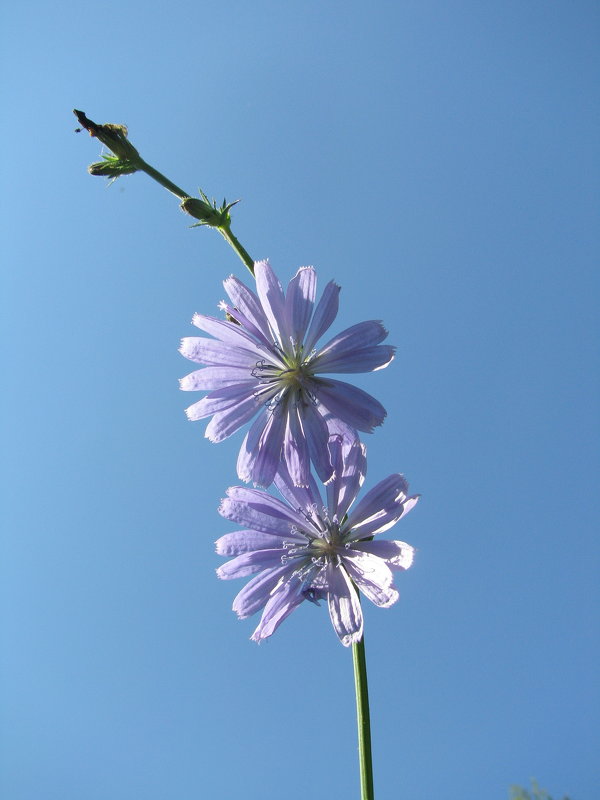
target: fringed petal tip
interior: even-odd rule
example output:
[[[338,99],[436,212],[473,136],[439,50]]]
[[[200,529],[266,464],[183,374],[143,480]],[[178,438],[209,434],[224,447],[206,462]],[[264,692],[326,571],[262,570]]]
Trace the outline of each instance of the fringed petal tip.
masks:
[[[335,471],[332,471],[330,477],[325,480],[323,480],[323,485],[326,487],[332,484],[332,482],[336,479],[337,475]]]
[[[374,368],[372,371],[378,371],[385,368],[390,365],[396,356],[397,346],[388,345],[391,352],[389,359],[380,365]]]
[[[226,513],[226,506],[227,498],[221,498],[217,511],[219,514],[225,518],[227,518]]]
[[[304,489],[308,489],[310,485],[308,481],[303,481],[305,482],[299,481],[293,481],[293,483],[294,487]],[[261,487],[264,488],[266,487]]]
[[[382,602],[378,603],[378,607],[385,609],[389,608],[397,602],[399,598],[399,593],[397,589],[393,588],[389,590],[389,595],[388,599]]]
[[[416,548],[409,545],[406,545],[402,550],[402,555],[397,561],[397,566],[401,569],[405,570],[410,568],[414,562]]]

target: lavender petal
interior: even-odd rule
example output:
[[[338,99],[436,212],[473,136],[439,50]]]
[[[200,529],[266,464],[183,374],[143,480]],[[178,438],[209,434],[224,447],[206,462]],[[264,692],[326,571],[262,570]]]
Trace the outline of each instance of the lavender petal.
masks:
[[[390,606],[397,601],[399,595],[393,584],[393,576],[390,569],[383,559],[369,553],[362,553],[349,550],[343,559],[345,567],[350,577],[366,597],[377,606],[385,608]]]
[[[219,555],[227,557],[233,557],[256,550],[268,550],[280,548],[285,537],[271,533],[268,534],[249,529],[231,532],[222,536],[215,542],[215,550]]]
[[[304,344],[304,352],[308,354],[311,352],[315,344],[331,325],[337,316],[339,304],[339,298],[340,286],[331,281],[327,284],[315,310]]]
[[[283,461],[273,482],[278,490],[290,506],[294,509],[301,509],[306,516],[306,524],[311,531],[316,534],[318,530],[313,524],[311,512],[313,508],[322,508],[322,501],[319,490],[312,474],[309,474],[308,486],[304,487],[296,486],[293,481],[285,463]]]
[[[235,598],[232,607],[240,619],[246,618],[265,606],[273,590],[281,580],[291,577],[294,567],[289,565],[284,565],[269,569],[258,574],[245,585]]]
[[[331,518],[335,517],[341,521],[354,501],[364,481],[366,470],[366,447],[358,440],[350,443],[338,436],[331,436],[329,440],[329,449],[334,470],[334,479],[327,484],[328,509]]]
[[[352,544],[352,550],[360,550],[364,552],[370,553],[384,560],[392,570],[406,570],[412,565],[414,557],[414,548],[406,543],[398,540],[373,540],[371,541],[360,541]]]
[[[268,514],[279,519],[288,521],[297,526],[302,527],[304,516],[302,512],[298,512],[294,506],[290,506],[276,497],[261,490],[251,488],[244,486],[235,486],[227,488],[227,496],[232,500],[244,503],[253,509],[262,513]]]
[[[327,597],[330,616],[335,632],[344,646],[348,647],[361,639],[363,632],[363,617],[358,596],[345,570],[328,565],[326,569]]]
[[[265,425],[259,426],[253,425],[249,432],[244,455],[244,468],[248,467],[251,480],[255,485],[265,488],[272,483],[280,463],[284,436],[286,417],[279,405],[272,410],[268,412]],[[243,480],[243,475],[238,471],[239,477]]]
[[[189,420],[198,420],[219,412],[227,410],[241,405],[250,400],[257,411],[259,405],[255,396],[255,384],[248,382],[225,387],[213,391],[186,409],[186,413]]]
[[[385,509],[375,514],[366,520],[358,524],[353,524],[351,534],[348,538],[348,541],[357,541],[384,532],[392,527],[412,509],[419,499],[419,495],[397,502]]]
[[[247,422],[255,416],[261,404],[253,395],[245,401],[234,407],[214,414],[207,426],[205,432],[205,437],[211,441],[217,443],[227,438],[235,432]]]
[[[408,485],[403,475],[399,474],[393,474],[381,481],[364,496],[349,516],[346,525],[348,530],[361,524],[375,515],[387,510],[395,508],[397,504],[405,499],[405,495],[408,489]]]
[[[307,444],[301,422],[298,416],[298,410],[295,406],[291,406],[288,411],[283,444],[283,456],[293,483],[298,486],[308,486],[308,480],[310,472],[310,464]]]
[[[321,408],[309,403],[304,410],[304,425],[310,458],[321,481],[326,485],[334,473],[327,444],[330,435],[326,420],[321,412]]]
[[[282,548],[271,550],[264,549],[241,554],[219,567],[216,571],[219,578],[226,580],[246,577],[262,570],[271,568],[281,564],[282,556],[285,552]]]
[[[296,531],[297,515],[290,509],[290,516],[286,518],[277,517],[266,511],[261,511],[248,505],[247,503],[224,497],[218,509],[221,516],[255,531],[279,536],[291,541],[305,542],[306,538]]]
[[[257,362],[263,357],[257,349],[252,351],[227,344],[216,340],[203,337],[184,337],[181,341],[179,352],[185,357],[192,361],[210,366],[247,368],[249,375]]]
[[[236,384],[240,384],[245,380],[255,382],[247,368],[217,366],[219,367],[212,366],[197,370],[180,379],[180,389],[184,391],[209,391]]]
[[[285,349],[286,345],[289,340],[289,333],[285,324],[285,300],[282,287],[274,272],[267,261],[260,261],[255,263],[255,273],[257,293],[272,331],[275,335],[280,345]]]
[[[317,387],[315,393],[319,402],[323,403],[327,410],[351,426],[361,431],[372,432],[373,428],[381,424],[386,417],[387,413],[381,404],[373,397],[359,388],[347,383],[328,378],[327,379],[319,378],[314,381]]]
[[[223,283],[225,290],[230,298],[234,307],[239,309],[242,314],[251,321],[254,326],[259,330],[267,341],[272,341],[272,337],[267,318],[256,295],[234,276],[230,275]]]
[[[316,358],[310,364],[316,373],[359,373],[376,371],[387,367],[395,357],[395,347],[387,345],[376,346],[358,349],[352,352],[340,354],[334,351]]]
[[[300,344],[303,340],[313,311],[316,292],[317,280],[315,270],[311,267],[301,267],[288,285],[285,301],[285,311],[287,323],[287,327],[294,342]]]
[[[265,607],[259,624],[251,637],[252,641],[259,642],[271,636],[279,626],[305,598],[302,593],[303,586],[302,582],[296,579],[292,579],[272,594]]]
[[[219,307],[232,319],[234,320],[254,337],[260,343],[264,346],[271,352],[273,352],[272,339],[266,337],[260,329],[245,315],[236,307],[226,303],[222,302]]]
[[[318,353],[318,357],[332,353],[336,353],[339,355],[346,355],[356,350],[380,344],[387,337],[388,332],[381,322],[377,320],[370,320],[358,323],[340,332],[319,349]]]

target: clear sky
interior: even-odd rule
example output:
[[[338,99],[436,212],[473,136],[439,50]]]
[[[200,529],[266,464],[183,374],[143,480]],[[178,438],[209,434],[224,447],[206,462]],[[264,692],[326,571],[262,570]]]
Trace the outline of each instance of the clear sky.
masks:
[[[227,486],[238,483],[234,467],[240,436],[214,446],[203,437],[204,422],[188,423],[177,381],[190,367],[176,351],[194,312],[215,313],[228,273],[247,279],[244,267],[214,231],[191,229],[173,197],[141,174],[108,183],[85,172],[101,152],[97,141],[75,132],[74,106],[98,122],[126,123],[142,155],[188,191],[241,200],[232,227],[254,258],[269,258],[283,281],[306,263],[343,285],[337,331],[361,319],[383,319],[399,352],[388,369],[356,379],[389,409],[385,425],[367,439],[369,486],[392,472],[403,471],[422,502],[392,533],[418,548],[413,569],[399,577],[400,601],[388,611],[365,606],[377,800],[505,799],[510,785],[535,777],[557,797],[591,800],[600,796],[598,765],[598,262],[599,6],[594,2],[516,1],[298,2],[52,3],[5,3],[0,19],[3,71],[3,405],[2,728],[0,795],[7,800],[188,800],[197,798],[314,800],[358,797],[351,653],[337,642],[325,609],[305,604],[261,647],[249,641],[255,620],[237,621],[230,604],[241,584],[216,580],[213,541],[233,528],[215,512]]]

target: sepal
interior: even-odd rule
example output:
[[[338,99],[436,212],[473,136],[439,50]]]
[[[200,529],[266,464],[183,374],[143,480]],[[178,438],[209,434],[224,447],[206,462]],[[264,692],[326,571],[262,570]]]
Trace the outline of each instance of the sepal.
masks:
[[[88,171],[91,175],[107,177],[115,180],[120,176],[134,173],[138,171],[137,165],[131,159],[122,159],[110,154],[103,154],[104,161],[100,162],[95,162],[88,167]]]

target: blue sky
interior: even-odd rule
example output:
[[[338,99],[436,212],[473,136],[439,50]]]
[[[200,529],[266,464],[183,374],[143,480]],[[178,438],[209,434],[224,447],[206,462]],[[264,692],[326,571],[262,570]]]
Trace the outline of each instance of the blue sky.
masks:
[[[358,794],[351,653],[337,643],[326,610],[304,605],[260,648],[249,641],[254,620],[237,621],[229,606],[240,585],[216,581],[213,541],[232,527],[215,512],[227,486],[237,483],[234,467],[240,436],[216,447],[203,438],[204,423],[187,423],[177,381],[190,367],[176,351],[195,311],[214,314],[228,273],[246,279],[244,267],[215,232],[189,228],[173,197],[140,174],[111,185],[85,172],[101,148],[85,134],[75,135],[74,106],[98,122],[126,123],[141,155],[189,191],[240,200],[232,229],[255,258],[268,257],[284,282],[302,265],[315,265],[323,287],[332,277],[343,286],[337,331],[361,319],[383,319],[399,352],[389,369],[356,379],[389,409],[385,425],[368,438],[369,486],[392,472],[402,471],[423,501],[392,533],[418,548],[414,567],[399,579],[400,601],[388,611],[365,607],[377,800],[507,798],[508,787],[534,776],[556,796],[587,800],[597,796],[598,685],[598,224],[598,5],[590,2],[272,2],[101,4],[67,2],[58,9],[44,2],[5,6],[2,13],[4,183],[2,203],[4,408],[2,607],[2,733],[0,790],[7,800],[113,800],[214,797],[356,798]]]

